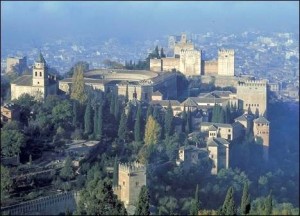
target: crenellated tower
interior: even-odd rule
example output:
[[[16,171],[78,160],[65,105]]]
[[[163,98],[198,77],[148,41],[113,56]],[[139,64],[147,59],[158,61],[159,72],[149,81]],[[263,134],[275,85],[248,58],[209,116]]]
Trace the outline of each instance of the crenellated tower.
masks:
[[[124,202],[126,208],[130,205],[135,205],[138,199],[139,194],[142,186],[146,185],[146,167],[139,163],[135,162],[133,163],[119,164],[118,182],[118,186],[114,188],[114,192],[118,197],[118,199]]]
[[[267,115],[267,81],[265,80],[247,80],[249,81],[238,82],[237,89],[237,98],[238,98],[242,101],[243,105],[242,106],[244,111],[246,111],[250,110],[252,114],[256,114],[258,111],[258,115],[268,116]]]
[[[232,49],[221,49],[219,50],[218,51],[218,75],[225,76],[233,76],[235,75],[234,70],[234,50]]]

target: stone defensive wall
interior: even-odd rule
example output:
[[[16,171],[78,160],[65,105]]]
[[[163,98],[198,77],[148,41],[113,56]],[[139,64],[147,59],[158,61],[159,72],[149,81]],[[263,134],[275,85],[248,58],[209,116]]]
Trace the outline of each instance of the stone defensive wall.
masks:
[[[202,65],[201,65],[202,67],[203,75],[217,75],[218,73],[218,61],[216,60],[213,60],[209,61],[202,61]]]
[[[224,87],[231,86],[236,88],[239,84],[247,81],[252,78],[249,77],[227,76],[214,75],[214,76],[207,75],[203,75],[202,77],[201,75],[201,82],[203,83],[207,83],[214,82],[215,86],[220,87]]]
[[[64,213],[68,210],[72,212],[74,212],[76,209],[77,204],[79,196],[79,192],[75,192],[73,191],[71,192],[67,192],[54,195],[40,198],[33,200],[1,208],[1,215],[58,215],[58,214],[63,212]]]
[[[179,70],[180,64],[180,58],[175,58],[171,57],[173,58],[162,58],[162,70],[165,71],[172,71],[174,69]]]

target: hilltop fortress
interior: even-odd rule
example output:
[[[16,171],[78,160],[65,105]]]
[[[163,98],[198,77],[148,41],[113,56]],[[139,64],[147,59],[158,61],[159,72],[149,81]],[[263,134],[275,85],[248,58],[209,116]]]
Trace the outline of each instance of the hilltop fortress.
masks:
[[[188,76],[213,75],[226,76],[234,76],[234,50],[230,49],[229,50],[221,49],[218,52],[218,61],[206,61],[202,60],[202,52],[196,49],[193,43],[187,40],[186,34],[182,34],[181,40],[177,42],[174,38],[169,43],[170,48],[174,49],[173,57],[169,57],[158,59],[150,59],[150,70],[158,72],[167,71],[171,71],[175,70],[179,71],[185,75]]]

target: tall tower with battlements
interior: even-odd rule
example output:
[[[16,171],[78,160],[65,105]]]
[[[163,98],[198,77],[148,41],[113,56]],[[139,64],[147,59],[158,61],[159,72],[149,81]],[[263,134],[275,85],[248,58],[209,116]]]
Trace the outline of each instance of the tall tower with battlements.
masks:
[[[135,162],[136,163],[124,164],[119,164],[118,182],[118,186],[114,188],[114,192],[118,197],[118,199],[124,202],[126,208],[131,205],[135,205],[138,200],[138,197],[142,186],[146,185],[146,167],[143,165],[139,163]]]
[[[262,140],[263,148],[263,156],[266,161],[268,160],[269,156],[269,146],[270,128],[270,123],[267,119],[262,116],[260,116],[260,117],[254,120],[253,123],[253,133],[255,137],[256,141],[259,136]]]
[[[189,76],[201,75],[201,52],[196,50],[181,50],[180,55],[180,62],[179,69],[184,75]]]
[[[238,82],[237,89],[237,98],[241,100],[242,102],[242,106],[244,111],[248,111],[249,110],[254,114],[258,112],[259,115],[263,115],[266,116],[267,114],[267,81],[263,80],[258,80],[252,81],[254,80],[248,80],[250,81]]]
[[[226,49],[221,49],[219,50],[218,51],[218,75],[223,76],[234,76],[234,50],[232,49],[224,50]]]

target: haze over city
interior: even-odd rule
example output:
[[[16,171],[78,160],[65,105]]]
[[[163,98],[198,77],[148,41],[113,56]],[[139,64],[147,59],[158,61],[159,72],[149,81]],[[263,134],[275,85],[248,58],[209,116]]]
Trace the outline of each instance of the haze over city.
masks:
[[[153,39],[165,35],[179,33],[185,31],[197,33],[202,33],[210,31],[217,33],[235,33],[247,31],[280,32],[299,32],[299,2],[245,2],[176,2],[114,2],[54,2],[56,1],[26,2],[19,1],[15,2],[1,2],[1,37],[2,47],[17,46],[23,43],[35,43],[37,47],[41,42],[66,37],[83,37],[87,36],[102,39],[106,39],[110,37],[114,37],[124,41]]]

